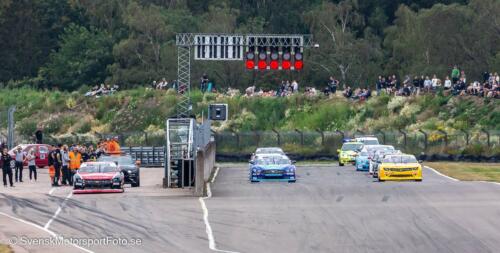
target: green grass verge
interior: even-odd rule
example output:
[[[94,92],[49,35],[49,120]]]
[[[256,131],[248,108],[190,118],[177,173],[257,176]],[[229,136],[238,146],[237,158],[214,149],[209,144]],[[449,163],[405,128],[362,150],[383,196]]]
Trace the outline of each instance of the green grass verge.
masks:
[[[442,173],[454,178],[465,181],[489,181],[500,182],[500,163],[472,163],[450,162],[426,162],[425,165],[435,169]]]
[[[0,245],[0,253],[12,253],[14,252],[10,246],[9,245],[1,244]]]

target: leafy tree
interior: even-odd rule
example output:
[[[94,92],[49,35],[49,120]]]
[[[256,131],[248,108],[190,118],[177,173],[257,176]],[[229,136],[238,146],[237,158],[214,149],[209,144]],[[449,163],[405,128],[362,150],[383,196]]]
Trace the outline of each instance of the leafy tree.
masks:
[[[306,13],[305,18],[310,25],[312,31],[315,39],[320,45],[320,49],[311,53],[314,63],[320,66],[331,74],[339,74],[343,83],[358,83],[362,81],[366,81],[368,77],[367,71],[375,67],[381,55],[379,41],[376,36],[370,34],[366,37],[357,37],[356,34],[364,25],[364,17],[357,12],[357,1],[347,0],[336,4],[325,2],[310,12]]]
[[[90,29],[74,24],[70,24],[65,30],[63,35],[61,36],[60,49],[52,54],[51,54],[49,63],[40,70],[40,75],[46,78],[52,86],[56,86],[63,89],[72,90],[78,89],[80,86],[88,84],[94,85],[104,81],[108,74],[106,70],[107,65],[111,64],[113,60],[112,55],[112,39],[110,35],[97,29]]]

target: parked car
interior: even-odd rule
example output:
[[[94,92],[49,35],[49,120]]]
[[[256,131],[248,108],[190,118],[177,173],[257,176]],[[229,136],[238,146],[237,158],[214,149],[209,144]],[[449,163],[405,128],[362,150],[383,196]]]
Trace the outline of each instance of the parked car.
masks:
[[[123,173],[125,177],[125,184],[131,184],[132,187],[140,187],[140,161],[134,161],[130,155],[124,154],[102,154],[97,161],[102,162],[113,162],[120,168]]]
[[[33,151],[34,149],[36,158],[35,159],[35,163],[37,167],[42,168],[48,166],[48,157],[49,153],[51,150],[51,146],[46,144],[20,144],[8,152],[14,160],[15,158],[15,151],[19,148],[17,147],[21,147],[22,152],[23,152],[27,155],[32,149]],[[27,162],[25,162],[23,166],[27,166]]]

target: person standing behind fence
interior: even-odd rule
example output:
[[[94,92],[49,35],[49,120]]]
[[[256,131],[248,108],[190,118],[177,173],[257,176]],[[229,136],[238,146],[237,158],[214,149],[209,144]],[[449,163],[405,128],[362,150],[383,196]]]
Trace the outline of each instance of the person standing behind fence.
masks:
[[[26,154],[23,152],[21,147],[19,147],[14,151],[15,155],[15,181],[18,182],[23,182],[22,177],[23,179],[23,173],[22,175],[23,169],[24,161],[26,157]]]
[[[9,178],[9,182],[11,187],[14,187],[13,180],[12,170],[11,165],[12,158],[11,157],[8,153],[8,149],[6,148],[5,147],[2,151],[1,157],[2,165],[3,181],[4,187],[7,187],[7,175]]]
[[[61,181],[62,185],[67,185],[67,184],[71,185],[70,173],[69,168],[70,161],[68,148],[67,145],[64,145],[61,152],[62,168],[62,179]]]
[[[35,150],[33,149],[31,149],[28,154],[26,158],[28,166],[29,172],[29,176],[30,182],[32,182],[34,177],[35,183],[37,180],[37,176],[36,163],[36,159]]]

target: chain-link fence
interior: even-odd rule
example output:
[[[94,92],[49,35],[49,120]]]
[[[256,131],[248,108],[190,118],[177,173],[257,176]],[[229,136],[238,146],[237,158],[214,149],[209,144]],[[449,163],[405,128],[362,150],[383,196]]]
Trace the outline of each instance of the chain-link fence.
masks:
[[[465,153],[475,155],[494,156],[500,154],[500,131],[489,130],[475,131],[468,132],[464,131],[444,132],[446,131],[427,131],[419,130],[414,132],[396,131],[380,131],[371,133],[367,133],[360,131],[302,131],[298,130],[290,131],[274,131],[220,132],[216,132],[215,137],[217,144],[217,153],[223,155],[236,155],[252,153],[257,147],[272,146],[282,147],[288,153],[293,154],[310,155],[315,156],[319,155],[330,156],[335,156],[342,145],[344,139],[364,135],[371,135],[377,137],[382,144],[392,145],[401,150],[407,153],[418,154],[448,154],[452,155]]]

